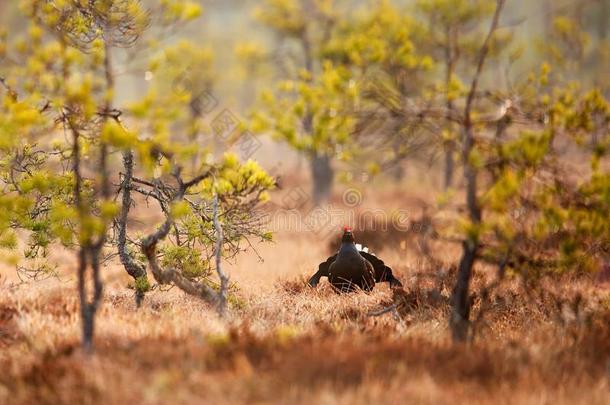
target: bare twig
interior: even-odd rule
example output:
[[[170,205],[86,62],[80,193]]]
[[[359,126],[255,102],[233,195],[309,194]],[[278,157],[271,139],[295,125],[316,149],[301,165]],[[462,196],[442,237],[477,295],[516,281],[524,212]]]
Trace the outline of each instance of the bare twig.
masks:
[[[227,291],[229,283],[229,278],[223,271],[221,265],[221,259],[223,240],[223,229],[219,219],[219,207],[218,196],[217,193],[214,197],[213,206],[213,211],[214,225],[217,235],[216,234],[215,258],[216,270],[220,280],[220,285],[218,309],[219,313],[222,317],[226,316],[227,306]]]
[[[173,284],[177,286],[186,293],[196,296],[213,305],[217,305],[219,301],[219,297],[215,290],[205,283],[191,281],[174,268],[162,268],[158,261],[157,254],[157,246],[159,242],[167,237],[174,224],[172,216],[166,214],[166,220],[158,229],[143,239],[141,243],[142,250],[146,257],[150,266],[153,275],[159,284]],[[175,167],[174,174],[180,186],[173,197],[171,202],[177,202],[182,201],[187,190],[186,185],[193,186],[211,175],[210,171],[196,177],[198,182],[193,181],[183,182],[180,176],[180,169]]]
[[[397,307],[397,304],[394,304],[390,306],[377,311],[374,311],[367,313],[367,316],[371,316],[374,317],[383,315],[390,312],[396,311]]]

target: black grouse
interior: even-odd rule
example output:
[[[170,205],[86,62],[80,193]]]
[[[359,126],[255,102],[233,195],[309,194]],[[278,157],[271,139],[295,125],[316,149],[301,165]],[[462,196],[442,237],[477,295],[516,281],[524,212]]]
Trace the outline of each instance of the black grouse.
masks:
[[[354,237],[351,228],[344,226],[344,233],[342,237],[340,248],[338,252],[319,265],[319,270],[309,279],[308,284],[312,287],[316,287],[322,277],[328,277],[330,283],[338,292],[350,292],[359,288],[367,292],[372,290],[376,282],[389,282],[391,287],[402,287],[402,283],[393,276],[391,268],[385,265],[384,262],[373,254],[368,252],[368,249],[355,244]]]

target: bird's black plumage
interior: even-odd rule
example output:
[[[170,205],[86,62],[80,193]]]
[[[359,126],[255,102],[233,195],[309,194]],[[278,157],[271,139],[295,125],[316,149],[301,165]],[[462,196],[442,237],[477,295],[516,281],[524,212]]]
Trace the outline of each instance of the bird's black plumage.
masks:
[[[350,229],[346,228],[343,235],[341,246],[338,252],[319,265],[319,269],[310,279],[308,283],[311,287],[316,287],[322,277],[328,277],[329,281],[334,288],[342,292],[347,292],[352,291],[358,288],[368,291],[372,290],[376,282],[389,282],[391,287],[401,287],[402,283],[395,278],[390,267],[386,266],[384,262],[373,254],[361,249],[358,249],[354,242],[353,234]]]

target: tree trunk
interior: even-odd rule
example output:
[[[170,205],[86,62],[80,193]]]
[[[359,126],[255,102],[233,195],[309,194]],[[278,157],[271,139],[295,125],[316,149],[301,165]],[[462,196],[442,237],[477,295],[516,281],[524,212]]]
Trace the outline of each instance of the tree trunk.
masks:
[[[450,321],[450,328],[452,332],[452,337],[455,342],[463,342],[468,339],[469,327],[469,319],[471,304],[469,293],[470,282],[472,277],[472,269],[476,259],[479,243],[478,237],[475,232],[467,237],[463,244],[463,253],[459,264],[457,278],[452,294],[452,309]],[[465,130],[464,128],[462,157],[464,169],[464,179],[466,183],[466,202],[468,210],[469,218],[473,226],[479,226],[481,219],[481,213],[477,199],[477,170],[470,164],[469,157],[474,145],[474,140],[470,120],[467,120]]]
[[[554,0],[544,0],[542,6],[544,30],[544,37],[548,39],[552,33],[552,22],[554,18],[553,6]]]
[[[444,181],[443,185],[445,190],[449,189],[453,183],[453,175],[455,167],[454,155],[455,145],[453,141],[448,141],[444,147],[445,158],[444,175]]]
[[[134,280],[135,286],[135,301],[138,309],[141,305],[149,285],[147,275],[146,268],[134,260],[127,247],[127,227],[128,217],[131,206],[131,192],[133,173],[133,151],[130,149],[123,152],[123,163],[124,169],[123,180],[121,185],[122,199],[121,211],[117,221],[119,227],[117,248],[120,260],[126,271]]]
[[[330,163],[330,157],[326,154],[313,151],[309,158],[312,180],[312,195],[314,204],[319,204],[328,201],[331,195],[334,173]],[[313,81],[314,73],[314,65],[311,44],[307,32],[303,32],[301,39],[301,43],[303,50],[305,70],[310,74],[310,80]],[[306,113],[302,122],[304,132],[310,136],[313,132],[313,117],[310,106],[306,105]]]
[[[449,25],[446,29],[445,61],[446,67],[445,75],[446,107],[446,125],[447,129],[451,134],[452,126],[451,118],[454,108],[453,102],[449,90],[454,73],[457,51],[454,51],[454,47],[457,47],[457,32],[456,28]],[[455,140],[451,139],[445,142],[444,149],[445,156],[444,181],[443,185],[445,190],[449,189],[453,183],[453,175],[455,164],[454,160],[455,144]]]
[[[392,167],[388,170],[389,174],[396,183],[400,183],[405,177],[405,169],[399,162]]]
[[[471,302],[469,294],[470,282],[472,274],[472,269],[476,258],[478,247],[478,242],[469,240],[463,243],[463,254],[459,264],[457,280],[452,293],[452,308],[450,322],[450,326],[452,333],[452,337],[455,342],[463,342],[468,340],[469,332],[469,318],[471,306]]]
[[[78,255],[78,282],[79,300],[81,316],[82,340],[81,342],[83,350],[89,354],[92,350],[92,343],[94,327],[93,315],[88,304],[86,289],[86,276],[87,262],[86,258],[87,256],[85,247],[81,246]]]
[[[601,5],[600,16],[598,24],[598,36],[601,41],[605,41],[608,36],[608,28],[610,17],[610,0],[601,0]]]
[[[92,247],[89,241],[81,241],[78,253],[78,288],[80,305],[82,328],[82,348],[87,353],[91,353],[93,349],[94,321],[96,311],[100,301],[102,293],[102,284],[99,273],[100,259],[99,254],[102,248]],[[74,177],[75,179],[73,193],[74,202],[78,210],[80,227],[79,232],[79,237],[83,232],[83,224],[88,214],[85,207],[82,197],[82,184],[83,180],[81,170],[81,164],[80,135],[76,128],[72,126],[73,140],[73,153],[72,160]],[[88,299],[86,286],[87,280],[88,259],[89,257],[92,275],[93,287],[94,291],[91,300]]]
[[[92,309],[87,306],[83,307],[81,313],[82,321],[82,348],[85,353],[93,353],[93,339],[94,331],[95,313]]]
[[[479,52],[476,71],[471,84],[464,110],[464,117],[462,131],[462,145],[461,155],[463,167],[464,179],[466,186],[466,202],[468,215],[471,225],[474,229],[469,232],[463,244],[463,253],[459,265],[457,279],[452,295],[452,311],[449,323],[454,342],[463,342],[468,339],[470,322],[469,321],[471,302],[469,295],[469,290],[473,267],[475,262],[479,245],[478,227],[481,225],[482,215],[477,196],[477,168],[473,166],[470,160],[470,156],[475,146],[475,141],[471,116],[471,111],[478,84],[489,49],[491,39],[498,25],[500,14],[506,0],[497,0],[497,4],[489,31]]]
[[[93,339],[95,327],[95,318],[101,297],[103,288],[99,271],[100,259],[98,253],[93,249],[82,247],[79,256],[79,289],[82,329],[82,344],[83,350],[87,353],[93,352]],[[93,286],[93,295],[90,301],[87,297],[86,286],[86,274],[87,264],[86,262],[87,250],[90,254]]]
[[[313,184],[312,194],[314,203],[317,204],[328,201],[330,199],[334,177],[334,173],[331,166],[330,157],[326,155],[322,155],[314,154],[310,160],[311,172]]]

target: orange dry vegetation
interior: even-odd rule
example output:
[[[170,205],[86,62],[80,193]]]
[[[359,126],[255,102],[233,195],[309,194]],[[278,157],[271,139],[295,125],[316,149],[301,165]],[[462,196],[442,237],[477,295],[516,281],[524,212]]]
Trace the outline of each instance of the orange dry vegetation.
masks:
[[[468,346],[452,345],[447,328],[448,301],[458,248],[430,242],[439,262],[431,263],[418,254],[417,241],[411,239],[406,249],[399,241],[379,252],[405,283],[405,291],[392,292],[383,284],[371,294],[336,295],[324,282],[316,291],[305,287],[305,280],[328,251],[328,244],[309,232],[279,232],[275,243],[258,246],[263,263],[253,254],[242,255],[228,269],[239,287],[230,322],[219,321],[213,309],[175,289],[148,293],[142,308],[136,310],[132,291],[126,288],[129,279],[117,265],[105,269],[105,299],[97,318],[96,353],[89,358],[80,353],[78,303],[72,269],[67,267],[60,278],[15,286],[12,270],[3,270],[0,289],[0,403],[213,403],[412,403],[570,403],[607,404],[610,397],[610,294],[606,288],[587,277],[546,280],[537,288],[526,288],[517,280],[510,280],[486,295],[475,295],[473,317],[476,321],[475,341]],[[490,282],[493,269],[478,268],[474,290],[478,291]],[[374,318],[367,314],[395,302],[398,306],[398,318],[389,313]]]

